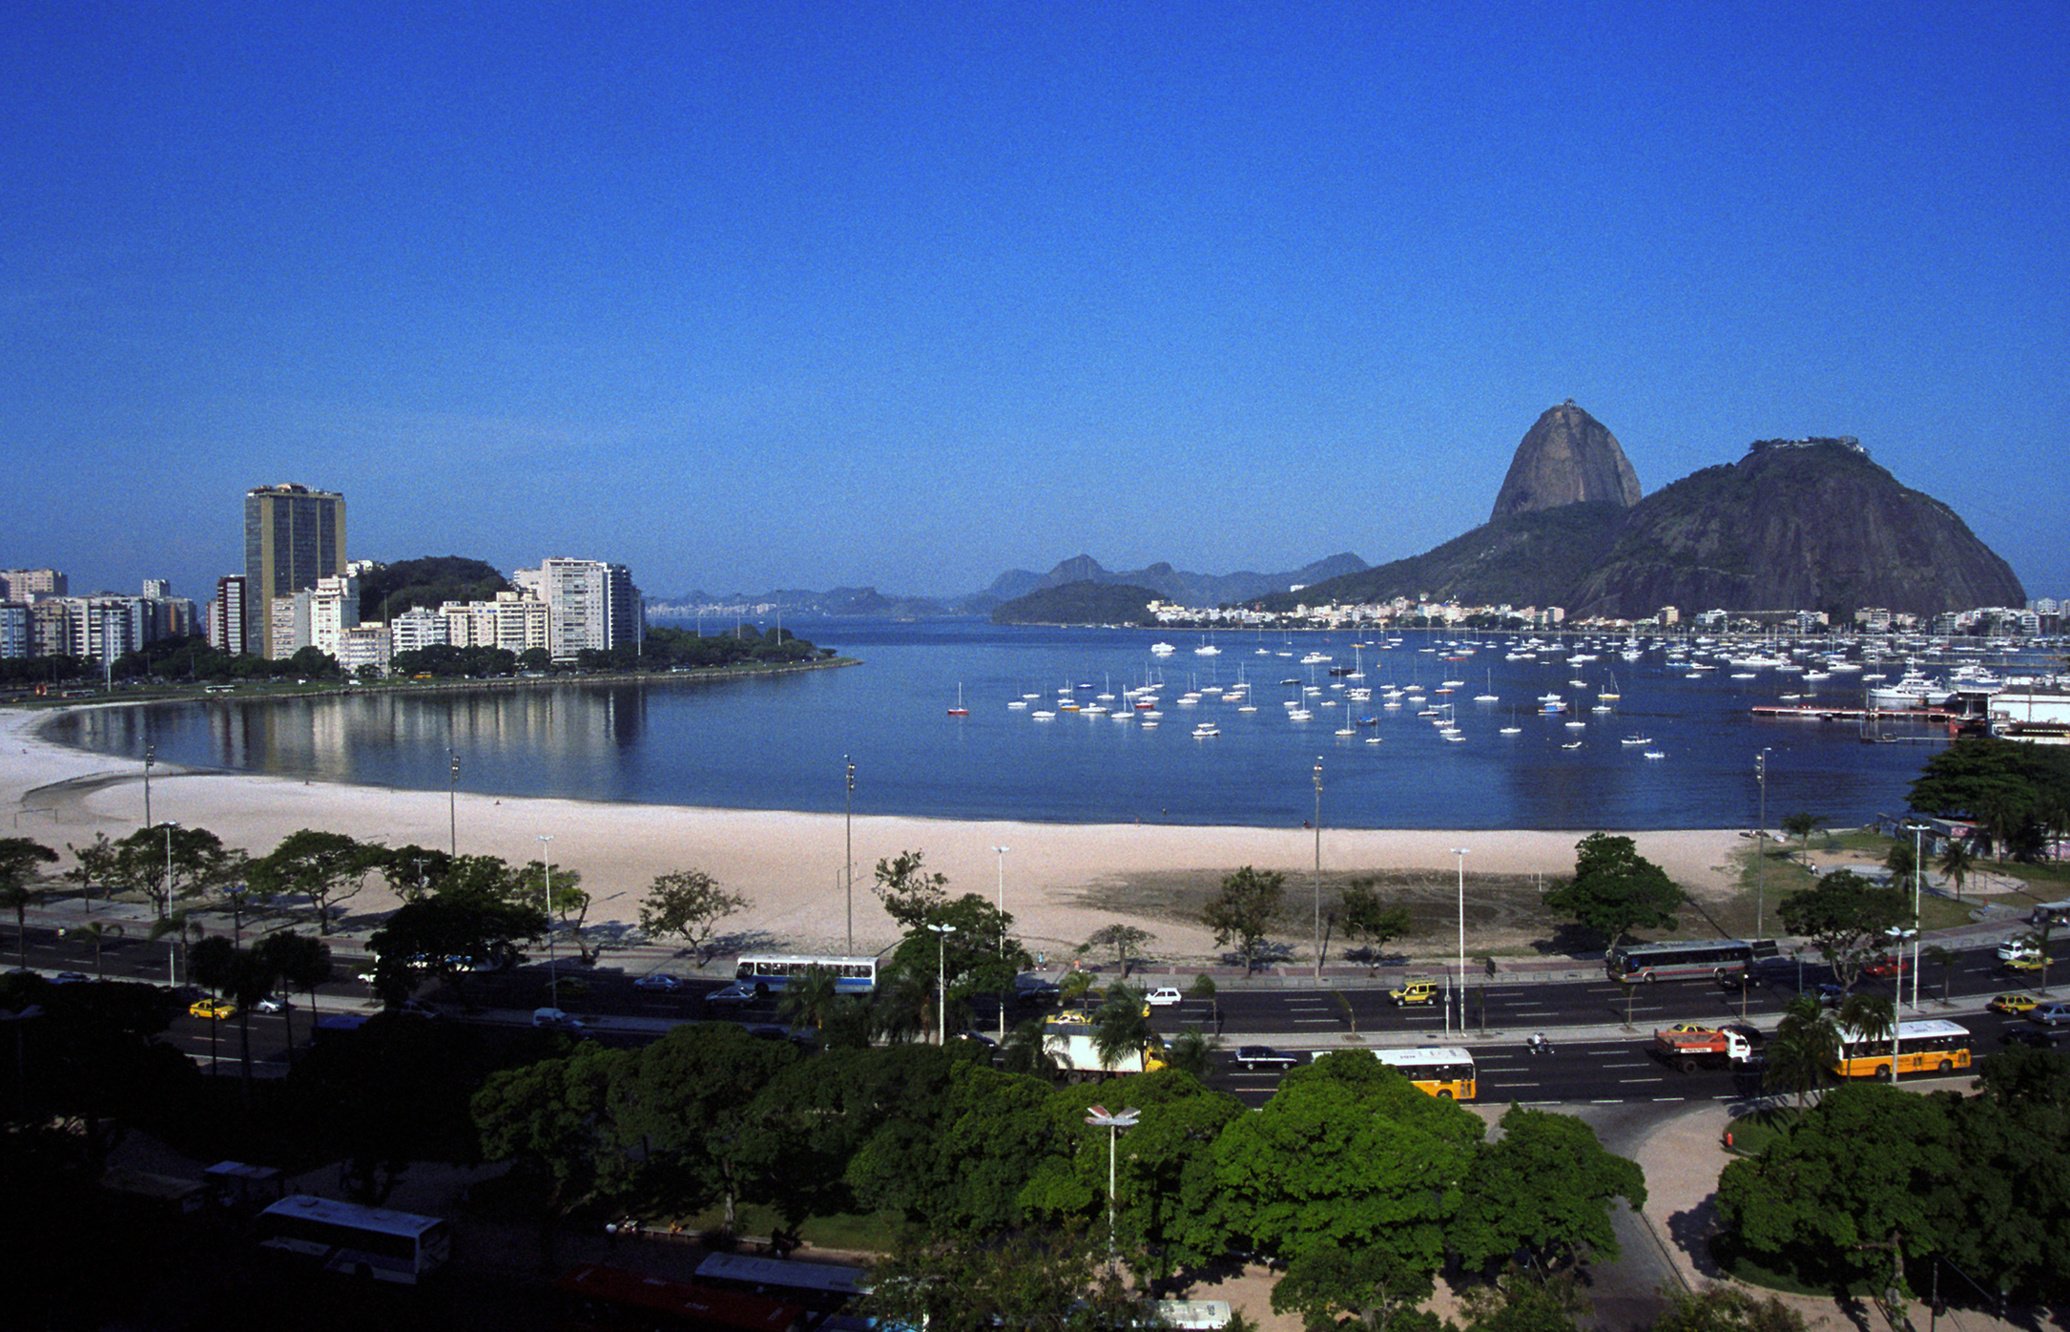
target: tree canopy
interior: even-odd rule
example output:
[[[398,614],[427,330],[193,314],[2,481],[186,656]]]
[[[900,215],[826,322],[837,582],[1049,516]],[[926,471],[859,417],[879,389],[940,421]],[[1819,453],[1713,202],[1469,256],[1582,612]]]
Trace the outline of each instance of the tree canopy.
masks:
[[[1613,947],[1634,929],[1672,929],[1677,921],[1677,911],[1688,899],[1659,866],[1639,855],[1633,838],[1594,832],[1578,843],[1575,876],[1545,894],[1545,905],[1604,937]]]
[[[1878,885],[1848,870],[1838,870],[1819,876],[1812,886],[1791,895],[1780,904],[1778,913],[1789,933],[1810,939],[1831,967],[1840,985],[1851,987],[1863,967],[1885,947],[1886,930],[1911,921],[1910,897],[1900,889]]]
[[[1220,890],[1203,911],[1202,921],[1214,934],[1217,947],[1225,947],[1234,939],[1247,973],[1254,969],[1259,952],[1278,922],[1284,903],[1285,875],[1277,871],[1260,871],[1246,865],[1223,879]]]

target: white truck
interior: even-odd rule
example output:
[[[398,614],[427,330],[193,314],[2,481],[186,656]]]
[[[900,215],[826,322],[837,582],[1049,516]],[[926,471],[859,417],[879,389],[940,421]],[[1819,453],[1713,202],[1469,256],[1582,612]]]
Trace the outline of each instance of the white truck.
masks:
[[[1094,1042],[1092,1028],[1086,1025],[1053,1023],[1045,1027],[1045,1049],[1067,1076],[1076,1079],[1087,1079],[1160,1070],[1167,1065],[1165,1046],[1154,1034],[1142,1048],[1127,1052],[1110,1064],[1102,1060]]]
[[[1655,1032],[1654,1047],[1661,1057],[1681,1071],[1687,1072],[1703,1065],[1726,1065],[1742,1068],[1756,1059],[1752,1043],[1741,1032],[1726,1030],[1681,1031],[1660,1030]]]

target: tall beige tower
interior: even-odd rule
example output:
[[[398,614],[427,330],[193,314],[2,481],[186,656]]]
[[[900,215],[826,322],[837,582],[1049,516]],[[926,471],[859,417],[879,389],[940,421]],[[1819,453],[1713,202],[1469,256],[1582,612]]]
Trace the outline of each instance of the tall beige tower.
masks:
[[[313,490],[303,485],[286,484],[249,489],[245,498],[245,581],[251,612],[247,616],[247,640],[253,653],[269,655],[270,638],[265,629],[273,600],[316,588],[318,579],[343,575],[346,570],[346,514],[344,497],[338,493]]]

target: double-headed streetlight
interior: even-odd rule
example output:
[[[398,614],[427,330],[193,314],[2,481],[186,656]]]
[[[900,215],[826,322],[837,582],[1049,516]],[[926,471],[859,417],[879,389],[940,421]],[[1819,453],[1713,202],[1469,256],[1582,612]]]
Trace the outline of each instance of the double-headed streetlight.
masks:
[[[1921,889],[1923,868],[1922,859],[1923,852],[1922,843],[1923,825],[1915,822],[1914,829],[1915,844],[1913,870],[1914,885],[1913,918],[1913,972],[1911,980],[1912,995],[1911,1000],[1915,1014],[1919,1008],[1918,990],[1919,978],[1921,919]]]
[[[1463,848],[1454,848],[1452,852],[1457,859],[1458,925],[1457,981],[1458,991],[1458,1028],[1461,1034],[1465,1033],[1467,1017],[1465,977],[1464,920],[1464,860],[1470,850]]]
[[[1313,770],[1313,780],[1315,798],[1314,919],[1315,977],[1320,982],[1322,967],[1322,938],[1320,900],[1321,892],[1320,877],[1321,821],[1320,808],[1323,769],[1321,756],[1317,756]]]
[[[155,744],[146,743],[143,759],[143,779],[145,826],[152,827],[151,785],[151,771],[155,763]]]
[[[165,889],[164,900],[168,911],[173,895],[174,877],[172,835],[180,826],[177,821],[167,821],[160,825],[165,835],[166,860],[165,867]]]
[[[1755,938],[1763,937],[1765,910],[1765,840],[1766,834],[1765,801],[1766,757],[1773,750],[1765,747],[1756,754],[1756,774],[1760,793],[1759,802],[1759,824],[1756,831],[1757,853],[1757,914]]]
[[[999,950],[1002,976],[1006,957],[1006,917],[1004,905],[1004,860],[1010,849],[1006,846],[996,846],[992,848],[998,857]],[[1006,1014],[1009,990],[1002,988],[999,998],[998,1039],[1003,1049],[1006,1036]]]
[[[549,971],[550,1005],[558,1010],[557,985],[557,972],[555,956],[553,908],[551,892],[550,844],[554,835],[537,835],[537,839],[542,845],[542,861],[546,918],[546,936],[549,955]]]
[[[456,751],[449,749],[449,854],[457,860],[457,783],[461,765]]]
[[[957,927],[943,923],[930,923],[927,928],[938,935],[938,1046],[945,1045],[946,1033],[946,976],[945,965],[947,936],[956,932]]]
[[[1085,1123],[1095,1127],[1107,1127],[1110,1133],[1109,1218],[1110,1262],[1116,1255],[1116,1140],[1119,1129],[1136,1127],[1141,1111],[1133,1107],[1110,1113],[1102,1104],[1089,1106]]]

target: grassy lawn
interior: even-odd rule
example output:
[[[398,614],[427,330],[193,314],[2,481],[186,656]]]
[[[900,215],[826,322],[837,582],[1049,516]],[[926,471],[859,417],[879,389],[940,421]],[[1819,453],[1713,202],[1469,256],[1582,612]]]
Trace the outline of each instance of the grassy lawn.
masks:
[[[1741,1156],[1757,1156],[1770,1145],[1785,1135],[1800,1116],[1800,1112],[1792,1106],[1780,1106],[1735,1119],[1729,1127],[1734,1139],[1732,1151]]]

